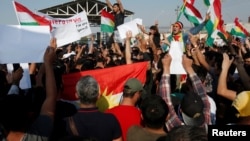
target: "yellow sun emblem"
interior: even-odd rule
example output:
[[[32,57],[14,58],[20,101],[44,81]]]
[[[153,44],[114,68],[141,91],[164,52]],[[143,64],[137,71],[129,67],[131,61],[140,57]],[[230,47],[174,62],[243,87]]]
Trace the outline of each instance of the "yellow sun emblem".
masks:
[[[107,90],[107,88],[105,88],[105,89],[102,93],[101,91],[101,95],[96,104],[99,110],[100,111],[104,112],[105,110],[113,107],[118,105],[120,101],[121,95],[122,94],[115,94],[112,92],[108,93]]]

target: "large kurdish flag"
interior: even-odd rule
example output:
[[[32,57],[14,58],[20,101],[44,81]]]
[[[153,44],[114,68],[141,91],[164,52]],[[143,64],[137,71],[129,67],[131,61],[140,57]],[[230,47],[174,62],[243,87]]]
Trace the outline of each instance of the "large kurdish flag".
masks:
[[[101,31],[104,32],[110,32],[110,33],[114,31],[114,16],[110,13],[106,12],[108,11],[102,10],[101,15]]]
[[[97,103],[102,106],[98,106],[100,110],[104,110],[112,107],[118,105],[121,99],[123,88],[124,85],[126,80],[130,78],[136,78],[140,80],[144,85],[146,78],[147,62],[138,62],[140,63],[136,63],[127,65],[123,65],[115,67],[108,68],[95,70],[85,71],[74,73],[67,74],[63,75],[63,83],[64,89],[63,93],[61,96],[62,100],[76,101],[78,100],[76,96],[76,91],[75,87],[77,82],[82,76],[89,75],[93,76],[98,82],[99,83],[102,96]]]

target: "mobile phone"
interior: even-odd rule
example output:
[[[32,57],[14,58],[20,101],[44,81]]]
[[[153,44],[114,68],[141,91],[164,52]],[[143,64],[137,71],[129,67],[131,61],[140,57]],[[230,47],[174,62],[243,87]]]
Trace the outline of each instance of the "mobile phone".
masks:
[[[15,72],[20,66],[20,64],[18,63],[14,63],[13,66],[13,71]]]

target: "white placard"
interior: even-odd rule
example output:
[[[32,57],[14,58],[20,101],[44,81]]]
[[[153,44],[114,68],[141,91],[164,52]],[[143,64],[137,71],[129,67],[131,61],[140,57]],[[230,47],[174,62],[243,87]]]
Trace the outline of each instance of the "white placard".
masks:
[[[182,63],[183,49],[183,44],[181,42],[171,41],[170,49],[169,50],[169,54],[171,55],[172,59],[170,66],[170,74],[186,74],[186,72],[184,68],[183,67]]]
[[[10,25],[0,25],[0,62],[1,64],[16,63],[38,63],[43,62],[43,56],[46,49],[50,42],[50,31],[49,26],[30,26]]]
[[[56,28],[56,30],[55,28],[51,34],[53,38],[54,36],[57,40],[57,45],[58,47],[62,47],[64,45],[74,42],[78,40],[80,40],[81,36],[79,32],[78,32],[74,23],[68,23],[70,24],[66,24],[62,26]]]
[[[137,25],[138,24],[139,24],[143,21],[139,19],[134,19],[136,20],[133,20],[129,22],[123,24],[117,27],[118,30],[120,35],[121,39],[125,39],[126,37],[126,33],[127,31],[131,31],[132,32],[132,36],[134,37],[139,33],[139,29]]]

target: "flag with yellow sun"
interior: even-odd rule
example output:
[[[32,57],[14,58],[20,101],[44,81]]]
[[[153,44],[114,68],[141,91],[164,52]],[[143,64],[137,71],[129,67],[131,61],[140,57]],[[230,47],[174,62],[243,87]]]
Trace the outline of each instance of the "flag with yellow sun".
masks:
[[[76,101],[78,100],[74,93],[76,93],[75,86],[77,82],[80,78],[82,76],[88,75],[92,75],[98,82],[100,86],[101,95],[102,95],[100,99],[98,100],[97,105],[100,111],[103,111],[109,108],[111,108],[119,104],[122,94],[124,84],[128,78],[136,78],[140,80],[144,85],[146,78],[147,62],[140,62],[138,63],[131,64],[127,65],[124,65],[113,67],[102,69],[95,70],[85,71],[74,73],[67,74],[63,75],[63,92],[61,96],[61,99],[71,101]]]

